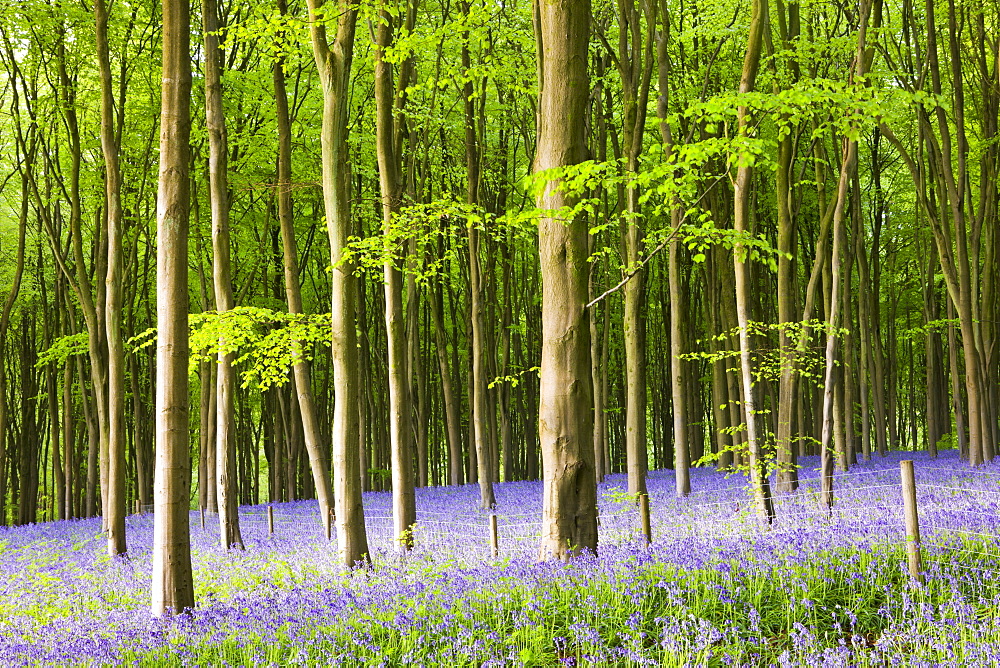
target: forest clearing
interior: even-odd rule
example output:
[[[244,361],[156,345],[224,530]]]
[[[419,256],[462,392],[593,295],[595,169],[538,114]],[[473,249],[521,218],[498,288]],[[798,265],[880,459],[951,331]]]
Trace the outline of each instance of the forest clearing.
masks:
[[[1000,414],[1000,0],[0,0],[0,662],[4,665],[998,665]]]
[[[393,548],[389,494],[373,491],[365,495],[372,569],[345,575],[322,531],[315,500],[273,504],[274,522],[270,529],[262,506],[240,508],[246,551],[233,555],[218,546],[218,525],[192,517],[192,547],[198,610],[176,625],[150,619],[148,611],[152,517],[141,514],[128,517],[129,561],[107,558],[96,520],[71,520],[1,531],[0,661],[4,664],[271,665],[662,665],[993,666],[1000,637],[995,601],[1000,589],[1000,557],[997,552],[998,466],[970,472],[950,452],[935,461],[919,455],[915,465],[925,581],[920,585],[907,574],[899,456],[871,461],[836,479],[838,501],[832,513],[819,509],[816,471],[805,469],[800,494],[782,498],[771,527],[754,522],[745,477],[700,470],[692,475],[700,491],[678,500],[669,470],[649,473],[653,541],[647,548],[634,502],[622,493],[622,475],[610,476],[600,488],[601,546],[598,557],[586,556],[568,563],[536,561],[542,488],[533,481],[497,485],[499,555],[491,555],[488,515],[480,510],[475,485],[419,489],[413,550],[402,556]]]

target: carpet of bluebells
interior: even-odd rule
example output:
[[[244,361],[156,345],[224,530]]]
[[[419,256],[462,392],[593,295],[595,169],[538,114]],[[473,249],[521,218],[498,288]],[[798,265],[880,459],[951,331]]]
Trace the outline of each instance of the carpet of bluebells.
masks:
[[[314,501],[275,504],[275,534],[269,535],[264,506],[241,508],[246,551],[228,553],[217,546],[218,529],[192,513],[192,546],[198,607],[192,614],[166,621],[149,618],[152,516],[135,514],[128,519],[129,559],[109,559],[97,519],[56,522],[0,530],[0,665],[394,665],[501,666],[600,665],[951,666],[996,665],[1000,662],[1000,542],[1000,465],[971,470],[948,451],[935,460],[915,452],[878,457],[836,477],[836,502],[832,512],[818,507],[816,461],[804,460],[800,491],[776,500],[777,522],[766,528],[756,518],[744,478],[704,469],[693,471],[691,496],[675,499],[672,471],[656,471],[649,478],[654,537],[649,549],[641,538],[635,502],[624,494],[624,477],[611,475],[599,488],[601,532],[600,550],[567,563],[536,563],[542,484],[521,481],[497,485],[500,557],[490,555],[487,515],[478,512],[478,486],[418,489],[416,548],[404,558],[392,548],[388,493],[365,495],[373,567],[348,574],[336,565],[335,546],[326,540]],[[916,460],[926,582],[919,584],[906,574],[899,467],[902,457]]]

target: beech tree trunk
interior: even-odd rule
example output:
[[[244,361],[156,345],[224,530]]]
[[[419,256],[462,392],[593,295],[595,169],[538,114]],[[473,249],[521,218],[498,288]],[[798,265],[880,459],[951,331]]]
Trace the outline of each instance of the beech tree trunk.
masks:
[[[746,249],[739,246],[734,251],[736,312],[739,330],[740,370],[746,431],[748,461],[757,510],[762,519],[770,523],[774,516],[774,512],[758,428],[754,396],[751,358],[749,320],[749,259]],[[759,63],[764,30],[768,20],[768,0],[752,0],[752,16],[746,56],[744,60],[739,93],[744,94],[753,90]],[[752,166],[745,161],[738,168],[734,186],[734,229],[739,233],[748,233],[749,213]],[[745,135],[749,123],[748,110],[744,107],[739,108],[739,132]]]
[[[273,75],[278,135],[277,180],[277,204],[283,247],[284,284],[289,313],[300,314],[304,313],[299,280],[299,273],[292,204],[292,146],[291,125],[285,81],[284,58],[279,58],[274,62]],[[292,366],[303,430],[303,435],[322,523],[326,522],[333,502],[329,476],[329,463],[322,442],[312,389],[311,365],[301,357],[302,352],[298,349],[299,360]],[[283,15],[287,13],[286,0],[278,0],[278,10]]]
[[[189,451],[188,390],[188,253],[190,98],[191,91],[189,6],[186,0],[163,0],[163,52],[159,183],[157,213],[157,312],[156,463],[154,487],[154,535],[152,577],[152,614],[158,617],[182,612],[195,606],[191,563],[188,510],[191,478]]]
[[[574,202],[555,182],[550,182],[536,203],[543,213],[539,221],[539,245],[542,285],[542,345],[539,405],[539,432],[544,473],[543,520],[540,558],[565,560],[583,550],[596,550],[598,538],[593,438],[593,414],[588,303],[588,228],[583,217],[565,221],[556,211]],[[586,102],[589,90],[587,69],[590,16],[590,0],[564,0],[560,2],[539,2],[536,6],[536,36],[539,42],[539,123],[534,172],[575,165],[587,158],[585,131]]]
[[[840,392],[849,378],[838,378],[844,371],[845,365],[841,365],[841,371],[837,371],[838,346],[841,335],[839,331],[842,313],[847,311],[843,303],[841,277],[842,272],[841,255],[844,249],[845,224],[844,220],[848,203],[849,189],[857,163],[858,142],[844,137],[842,141],[840,169],[832,222],[833,230],[833,240],[831,252],[831,272],[830,309],[825,356],[825,378],[823,404],[823,421],[821,437],[821,502],[828,507],[833,506],[833,484],[832,477],[835,455],[840,455],[842,471],[847,469],[847,457],[842,443],[833,449],[835,437],[839,435],[834,433],[836,392]],[[852,82],[866,74],[866,41],[871,3],[865,0],[860,7],[858,39],[853,66],[849,77]],[[849,320],[849,315],[843,319]]]
[[[18,143],[22,150],[21,173],[21,203],[18,220],[18,236],[14,274],[0,313],[0,526],[7,526],[7,513],[6,502],[9,478],[7,469],[8,451],[7,445],[8,433],[8,420],[6,361],[6,344],[12,310],[19,294],[25,265],[26,228],[29,202],[28,185],[34,158],[34,142],[32,142],[30,151],[26,151],[26,143],[22,141]]]
[[[204,49],[206,123],[209,142],[209,189],[212,220],[213,282],[217,313],[223,314],[235,307],[232,284],[228,181],[227,166],[228,143],[222,96],[221,70],[222,64],[218,33],[221,28],[216,0],[203,0],[202,9]],[[243,548],[238,511],[236,458],[236,432],[235,409],[236,374],[233,364],[235,357],[233,353],[219,352],[216,380],[215,434],[218,513],[222,548]],[[219,347],[227,345],[223,339]]]
[[[413,452],[408,376],[406,368],[404,319],[402,293],[402,274],[397,257],[388,257],[385,261],[383,271],[385,302],[385,320],[388,348],[389,429],[391,450],[394,537],[400,550],[408,550],[412,545],[412,527],[416,520],[414,489]],[[400,208],[402,192],[399,181],[398,145],[395,140],[394,107],[394,95],[391,66],[384,58],[384,51],[393,43],[393,19],[388,10],[383,6],[379,12],[379,24],[376,30],[375,90],[376,108],[376,150],[378,163],[384,233],[388,234],[393,224],[393,218]]]
[[[96,45],[101,91],[101,140],[105,169],[107,244],[107,271],[105,279],[105,304],[104,321],[107,344],[107,421],[108,454],[107,499],[104,522],[108,533],[108,552],[112,557],[126,553],[125,522],[126,507],[125,490],[125,368],[124,343],[122,334],[123,252],[124,223],[121,202],[121,181],[118,140],[115,129],[115,114],[108,40],[108,14],[104,0],[95,0]]]
[[[323,91],[324,104],[321,136],[323,195],[331,253],[332,342],[331,351],[334,373],[334,403],[332,437],[333,486],[338,548],[342,565],[349,568],[368,563],[368,547],[361,493],[362,479],[359,430],[360,384],[355,316],[356,285],[352,265],[341,260],[351,229],[348,160],[347,95],[353,54],[357,7],[342,2],[336,25],[336,37],[332,45],[328,42],[327,23],[321,20],[322,0],[308,0],[312,47]]]
[[[633,186],[625,188],[625,213],[622,230],[625,272],[635,272],[623,287],[624,299],[623,326],[625,361],[626,420],[625,425],[628,494],[645,494],[648,465],[647,380],[646,270],[636,268],[642,260],[643,231],[638,188]],[[654,61],[653,55],[655,16],[654,3],[645,3],[646,12],[639,11],[634,0],[627,0],[618,3],[619,40],[617,62],[622,84],[622,152],[627,173],[638,171],[648,104],[649,90]],[[644,15],[646,22],[645,33],[639,29]],[[683,434],[674,437],[683,440]]]

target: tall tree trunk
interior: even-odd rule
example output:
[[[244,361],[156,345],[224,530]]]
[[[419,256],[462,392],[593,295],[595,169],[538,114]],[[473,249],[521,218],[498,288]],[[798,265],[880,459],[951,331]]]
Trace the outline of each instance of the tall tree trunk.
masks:
[[[648,463],[646,312],[646,271],[640,267],[644,234],[641,218],[638,188],[630,184],[625,190],[625,208],[622,230],[624,272],[633,274],[623,287],[624,299],[623,326],[626,369],[626,452],[628,494],[645,494]],[[625,169],[629,174],[638,171],[648,104],[650,82],[654,61],[653,54],[656,17],[653,3],[644,3],[646,26],[645,34],[640,28],[643,16],[633,0],[618,3],[619,40],[617,62],[622,84],[622,151]]]
[[[606,367],[600,364],[602,335],[597,330],[598,310],[602,305],[604,310],[603,319],[605,323],[610,316],[608,312],[609,301],[603,300],[605,304],[597,304],[592,308],[590,321],[591,345],[591,380],[593,388],[594,404],[594,428],[593,432],[594,450],[595,478],[597,483],[602,482],[606,473],[605,460],[607,421],[604,404],[604,396],[602,392],[602,378],[607,375]]]
[[[323,194],[333,269],[331,276],[332,318],[332,354],[334,373],[334,406],[332,440],[333,487],[338,545],[341,564],[349,568],[368,561],[368,547],[361,493],[362,476],[359,445],[359,372],[355,315],[356,286],[352,266],[341,260],[351,229],[348,171],[345,167],[349,158],[347,117],[349,85],[357,17],[357,6],[339,3],[340,12],[336,21],[337,31],[333,46],[328,42],[327,25],[320,8],[325,4],[320,0],[308,0],[312,47],[323,90],[323,115],[321,137]]]
[[[761,440],[759,436],[752,377],[749,319],[749,258],[747,250],[740,245],[734,252],[736,310],[739,330],[740,373],[743,395],[744,416],[748,446],[748,461],[757,510],[761,517],[769,523],[773,518],[774,513],[766,471]],[[746,55],[744,60],[739,91],[744,94],[753,90],[759,65],[763,34],[768,21],[768,0],[754,0],[752,4],[752,15]],[[748,161],[741,161],[734,184],[734,228],[738,234],[746,234],[749,228],[751,175],[752,169]],[[740,135],[746,135],[749,123],[748,110],[741,106],[738,113]]]
[[[937,445],[947,431],[945,425],[947,413],[946,407],[948,393],[944,383],[944,368],[940,333],[933,324],[940,316],[940,306],[934,274],[937,263],[934,253],[927,253],[927,271],[925,275],[923,293],[925,324],[925,364],[926,448],[930,457],[937,457]]]
[[[203,0],[202,7],[204,49],[205,102],[206,124],[209,143],[209,189],[212,220],[213,284],[217,311],[221,316],[235,307],[232,283],[228,180],[228,142],[222,95],[222,56],[218,36],[222,26],[216,0]],[[222,547],[243,549],[238,510],[236,458],[236,432],[235,409],[236,374],[233,364],[236,355],[225,352],[226,341],[220,340],[216,381],[216,467],[220,540]]]
[[[776,177],[778,261],[777,292],[778,322],[786,327],[794,320],[795,298],[793,283],[795,269],[794,256],[796,229],[791,203],[792,194],[791,173],[793,158],[793,143],[790,135],[779,141]],[[780,367],[777,427],[775,435],[777,472],[776,477],[776,492],[794,492],[798,487],[797,457],[793,445],[793,426],[796,405],[795,398],[798,387],[798,371],[795,367],[795,353],[793,336],[783,326],[779,331],[779,351]]]
[[[469,388],[472,426],[471,433],[476,454],[478,480],[480,491],[480,507],[486,511],[496,505],[493,487],[494,482],[492,460],[490,453],[487,380],[484,312],[480,240],[480,230],[474,223],[468,226],[471,337],[470,345],[472,383]],[[465,134],[467,193],[467,203],[473,206],[479,205],[480,167],[479,139],[475,117],[475,94],[473,80],[469,77],[464,85],[463,96],[465,116]],[[467,71],[471,69],[468,36],[466,31],[461,53],[462,67]],[[469,14],[469,2],[462,2],[464,14]]]
[[[497,376],[506,378],[510,373],[511,341],[510,327],[512,320],[512,288],[513,258],[511,257],[512,235],[508,234],[503,243],[503,313],[501,323],[501,340],[500,345],[501,367]],[[513,475],[512,430],[510,412],[512,387],[510,383],[504,382],[498,387],[498,407],[500,422],[500,450],[503,475],[503,480],[507,482],[516,479]]]
[[[191,565],[188,509],[191,478],[189,453],[188,388],[188,296],[189,158],[191,73],[190,66],[190,15],[187,0],[163,0],[163,52],[159,182],[157,216],[157,311],[156,464],[154,490],[154,535],[152,577],[152,614],[158,617],[194,608],[194,591]]]
[[[958,341],[955,325],[950,321],[948,328],[948,340],[949,372],[951,384],[951,394],[955,420],[956,443],[960,459],[969,459],[969,450],[964,404],[962,394],[961,372],[958,361]],[[947,312],[948,320],[953,321],[955,317],[954,304],[947,298]]]
[[[855,197],[852,202],[853,212],[854,255],[858,264],[858,288],[857,327],[859,334],[859,347],[860,355],[858,372],[861,421],[861,449],[863,461],[870,461],[872,449],[871,444],[871,414],[869,401],[872,369],[870,344],[871,336],[870,331],[868,269],[866,255],[864,249],[864,230],[859,197]],[[860,181],[855,171],[854,186],[856,191],[860,192]]]
[[[670,379],[675,480],[675,489],[677,496],[685,496],[690,493],[690,469],[691,450],[689,436],[689,408],[687,398],[687,377],[683,355],[685,347],[683,329],[685,319],[680,271],[679,229],[682,211],[675,205],[671,210],[672,237],[668,243],[667,272],[670,300],[669,331]],[[674,148],[674,140],[668,120],[671,70],[671,60],[668,52],[670,31],[668,10],[665,0],[659,0],[659,11],[663,26],[656,41],[658,68],[658,81],[659,95],[657,111],[660,132],[667,160],[671,159]],[[647,20],[655,23],[655,15],[650,15]]]
[[[74,499],[76,498],[75,491],[78,485],[76,481],[77,464],[75,456],[75,441],[72,380],[72,365],[68,362],[64,365],[61,403],[63,408],[62,419],[63,441],[63,465],[64,469],[63,476],[65,483],[63,505],[65,509],[65,516],[61,519],[70,519],[79,515],[75,508]]]
[[[821,438],[822,503],[828,507],[833,506],[833,485],[834,451],[835,393],[848,379],[838,378],[837,365],[840,320],[844,310],[841,279],[842,270],[841,255],[844,249],[845,226],[844,222],[850,187],[857,164],[858,141],[846,138],[842,139],[841,163],[833,215],[833,240],[831,252],[831,269],[830,314],[826,339],[823,411],[823,424]],[[865,0],[860,7],[858,40],[853,64],[850,75],[850,81],[864,77],[867,71],[866,42],[871,1]],[[846,455],[842,460],[842,465],[846,469]],[[837,450],[843,452],[842,444]]]
[[[285,81],[284,58],[278,58],[273,65],[273,81],[275,97],[278,135],[277,180],[277,207],[283,245],[284,286],[289,312],[293,314],[304,313],[299,280],[299,273],[292,204],[292,146],[291,125]],[[329,463],[322,443],[313,394],[311,376],[311,365],[303,359],[301,346],[296,345],[297,362],[292,367],[302,423],[304,440],[319,507],[321,521],[327,522],[333,502],[329,476]],[[287,0],[278,0],[278,10],[283,15],[287,13]]]
[[[550,182],[536,203],[544,212],[539,221],[539,243],[542,284],[542,348],[539,429],[544,472],[543,520],[540,558],[566,559],[581,550],[596,550],[598,540],[596,486],[593,457],[593,423],[588,302],[588,233],[585,219],[564,220],[552,212],[573,204],[573,198],[560,191],[558,182]],[[566,0],[560,3],[542,2],[535,4],[539,67],[539,127],[534,172],[576,165],[586,159],[585,117],[588,92],[588,44],[591,7],[589,0]]]
[[[106,216],[107,234],[107,271],[105,279],[105,306],[104,321],[107,344],[107,393],[108,483],[105,523],[108,533],[108,552],[112,557],[126,553],[125,520],[126,509],[125,488],[125,362],[122,330],[123,256],[124,220],[120,198],[121,184],[118,141],[115,130],[115,115],[108,38],[108,14],[104,0],[95,0],[96,42],[101,90],[101,141],[105,167]]]
[[[7,446],[9,421],[8,413],[6,363],[6,345],[12,310],[19,294],[23,276],[25,263],[26,230],[29,204],[29,182],[34,159],[34,142],[31,143],[30,150],[25,151],[27,144],[20,140],[21,154],[21,202],[18,219],[18,232],[14,273],[0,313],[0,526],[7,526],[7,512],[6,503],[8,479],[7,463],[8,459],[8,450]]]
[[[442,313],[443,292],[439,284],[430,298],[431,315],[433,323],[435,343],[442,388],[448,446],[449,484],[458,485],[463,483],[463,467],[461,431],[458,402],[453,386],[452,375],[448,359],[447,342]]]
[[[82,210],[80,187],[80,174],[82,153],[74,83],[66,67],[65,44],[61,39],[57,47],[60,89],[63,97],[64,115],[68,134],[70,159],[69,193],[70,207],[70,241],[73,260],[73,271],[69,270],[57,250],[57,262],[70,283],[78,299],[86,325],[93,398],[93,403],[98,450],[102,522],[102,529],[108,530],[108,520],[112,515],[108,506],[108,485],[109,445],[107,408],[107,389],[106,332],[104,322],[104,283],[98,282],[95,290],[92,285],[83,249]],[[106,275],[106,268],[102,268],[106,255],[105,238],[106,226],[100,224],[100,208],[96,213],[94,241],[94,267],[96,275]],[[51,229],[51,222],[44,213],[41,218],[47,222],[49,235],[54,245],[58,244],[58,235]],[[37,187],[32,189],[39,211],[44,209]],[[109,550],[112,545],[109,532]]]
[[[49,440],[52,449],[53,497],[56,513],[51,519],[66,519],[65,492],[66,481],[62,464],[61,435],[59,415],[57,368],[48,368],[46,372],[46,389],[48,414]]]
[[[398,549],[407,550],[412,546],[412,527],[416,520],[414,495],[411,417],[405,354],[405,339],[402,292],[402,274],[397,257],[388,257],[383,266],[385,305],[385,319],[388,348],[388,381],[394,535]],[[400,187],[398,145],[395,140],[394,97],[391,65],[385,60],[385,49],[393,44],[393,18],[387,8],[383,6],[379,9],[378,26],[376,30],[375,93],[377,111],[376,136],[376,151],[378,164],[384,234],[389,235],[401,203],[402,191]]]

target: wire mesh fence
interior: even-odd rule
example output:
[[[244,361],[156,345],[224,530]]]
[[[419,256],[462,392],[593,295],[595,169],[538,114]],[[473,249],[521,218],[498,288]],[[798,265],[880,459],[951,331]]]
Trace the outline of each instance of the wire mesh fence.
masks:
[[[995,523],[1000,512],[1000,475],[993,472],[977,470],[959,471],[929,467],[920,467],[916,481],[920,549],[930,555],[934,555],[939,566],[950,578],[969,583],[1000,589],[1000,538]],[[948,473],[947,479],[941,480],[940,472]],[[932,481],[928,480],[932,474],[937,476]],[[926,478],[921,480],[920,472]]]

